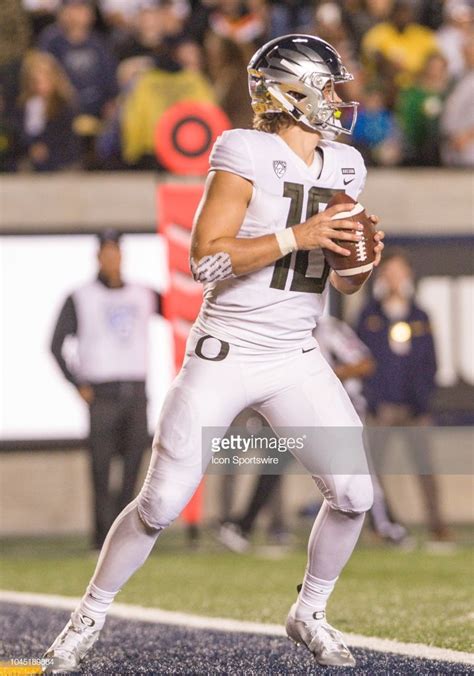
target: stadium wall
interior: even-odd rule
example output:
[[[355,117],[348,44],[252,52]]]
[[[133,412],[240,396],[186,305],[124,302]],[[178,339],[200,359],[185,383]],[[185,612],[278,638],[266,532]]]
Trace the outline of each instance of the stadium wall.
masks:
[[[83,231],[92,231],[112,226],[126,230],[154,231],[156,227],[156,183],[195,182],[200,179],[182,179],[167,175],[158,175],[148,172],[128,173],[71,173],[55,175],[39,175],[3,176],[0,185],[0,232],[48,231],[57,232],[79,229]],[[430,235],[472,233],[474,194],[474,174],[469,171],[421,169],[371,169],[362,198],[370,210],[381,217],[384,227],[389,234],[417,234]]]
[[[0,507],[0,537],[25,535],[49,536],[88,533],[92,522],[92,501],[90,488],[88,458],[85,449],[5,453],[0,455],[1,494]],[[445,475],[438,477],[443,515],[448,523],[464,524],[473,522],[472,496],[474,492],[474,480],[472,476]],[[385,477],[384,482],[395,516],[408,525],[425,523],[424,506],[416,477],[407,475]],[[284,497],[285,509],[293,522],[299,508],[315,499],[318,492],[309,476],[291,474],[284,478]],[[216,522],[219,518],[218,510],[221,476],[211,475],[206,478],[204,494],[206,522]],[[235,479],[238,483],[236,511],[244,507],[256,477],[249,475],[240,475]],[[149,455],[144,458],[142,469],[143,479]],[[115,466],[112,471],[112,478],[117,477],[119,467]]]

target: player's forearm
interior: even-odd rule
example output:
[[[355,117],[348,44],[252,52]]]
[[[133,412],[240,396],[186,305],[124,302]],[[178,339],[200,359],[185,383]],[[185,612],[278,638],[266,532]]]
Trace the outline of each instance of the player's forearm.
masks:
[[[270,265],[280,258],[283,254],[276,236],[272,234],[254,238],[221,237],[207,243],[203,246],[197,246],[193,249],[191,257],[191,266],[193,274],[196,280],[201,282],[218,281],[215,271],[213,279],[209,278],[209,270],[221,270],[228,277],[245,275]]]
[[[360,290],[365,282],[369,277],[369,275],[359,283],[354,280],[350,281],[350,278],[346,278],[338,275],[333,269],[330,274],[329,279],[331,284],[336,290],[345,295],[351,295],[355,293]]]
[[[226,277],[217,277],[215,273],[225,273],[227,277],[247,274],[270,265],[287,254],[297,250],[313,250],[325,246],[345,255],[350,253],[331,240],[331,237],[337,237],[343,240],[357,241],[361,235],[355,232],[346,232],[342,230],[354,224],[342,218],[337,223],[331,220],[332,216],[343,209],[347,209],[347,205],[336,205],[325,212],[316,215],[304,222],[279,231],[275,234],[252,238],[240,238],[232,236],[223,236],[206,240],[196,227],[194,232],[191,249],[191,269],[195,280],[203,282],[217,281]],[[201,232],[206,232],[206,228],[201,228]]]

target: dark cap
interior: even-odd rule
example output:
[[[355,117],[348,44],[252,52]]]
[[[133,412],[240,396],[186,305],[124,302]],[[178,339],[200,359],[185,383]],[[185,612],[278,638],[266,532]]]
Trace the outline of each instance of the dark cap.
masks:
[[[111,228],[108,228],[99,233],[98,238],[100,247],[104,246],[107,243],[114,243],[118,245],[120,244],[121,237],[121,233],[115,229]]]

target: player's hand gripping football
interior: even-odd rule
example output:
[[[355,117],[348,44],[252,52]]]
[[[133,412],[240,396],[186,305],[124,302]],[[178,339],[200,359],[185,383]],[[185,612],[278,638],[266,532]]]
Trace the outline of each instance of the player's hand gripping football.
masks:
[[[381,260],[382,252],[385,246],[383,240],[385,237],[384,231],[380,230],[376,230],[374,237],[376,243],[374,247],[374,251],[376,256],[374,262],[374,267],[378,266]],[[368,216],[376,228],[379,222],[379,218],[374,215]]]
[[[311,217],[306,221],[293,227],[293,231],[298,245],[298,249],[309,250],[317,248],[326,248],[345,256],[350,255],[350,251],[337,244],[333,239],[357,242],[362,237],[363,225],[358,226],[354,231],[354,222],[345,219],[331,220],[332,217],[338,213],[351,210],[353,204],[341,204],[328,208],[323,212]],[[376,257],[374,263],[375,267],[379,265],[384,245],[383,241],[385,234],[382,230],[377,230],[374,236],[375,244],[374,250]],[[370,214],[370,219],[376,228],[379,222],[379,217]]]
[[[299,250],[309,250],[317,248],[325,248],[333,251],[341,255],[350,256],[350,251],[342,247],[332,240],[334,239],[355,242],[359,241],[362,237],[363,226],[358,224],[354,230],[354,222],[347,219],[331,220],[332,217],[341,212],[352,210],[353,204],[339,204],[328,208],[324,211],[311,217],[306,221],[292,227]]]

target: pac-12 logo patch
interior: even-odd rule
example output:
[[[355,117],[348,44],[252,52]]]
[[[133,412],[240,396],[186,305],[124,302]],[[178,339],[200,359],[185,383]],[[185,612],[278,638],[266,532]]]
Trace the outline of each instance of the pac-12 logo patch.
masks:
[[[117,305],[113,304],[105,307],[106,316],[108,327],[117,339],[121,341],[128,341],[132,335],[135,325],[137,312],[137,308],[132,305]]]
[[[287,162],[279,160],[274,160],[273,163],[273,168],[277,177],[280,178],[285,174],[287,166]]]

